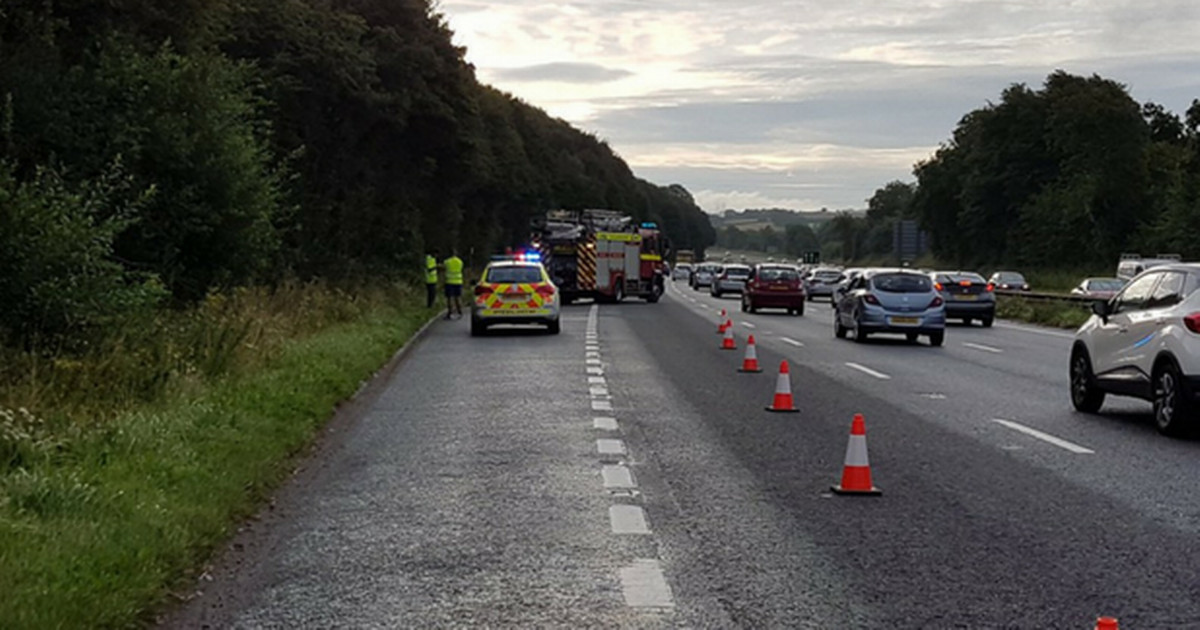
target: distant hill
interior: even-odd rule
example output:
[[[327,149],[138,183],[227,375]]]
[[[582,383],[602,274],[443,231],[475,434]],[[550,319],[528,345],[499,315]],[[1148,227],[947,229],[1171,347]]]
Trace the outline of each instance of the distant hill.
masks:
[[[719,215],[710,215],[710,221],[716,230],[731,226],[743,231],[759,231],[769,227],[783,232],[789,224],[808,224],[815,229],[821,224],[832,219],[837,211],[830,210],[816,211],[797,211],[785,209],[774,208],[766,209],[727,210]],[[865,215],[865,210],[848,210],[855,215]]]

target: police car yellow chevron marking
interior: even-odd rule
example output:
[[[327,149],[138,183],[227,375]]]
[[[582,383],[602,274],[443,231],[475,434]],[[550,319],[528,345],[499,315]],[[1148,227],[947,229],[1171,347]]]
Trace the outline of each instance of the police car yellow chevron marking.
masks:
[[[521,315],[543,315],[550,314],[550,310],[545,308],[547,297],[537,292],[534,284],[495,284],[491,293],[479,298],[484,308],[481,313],[484,316]]]

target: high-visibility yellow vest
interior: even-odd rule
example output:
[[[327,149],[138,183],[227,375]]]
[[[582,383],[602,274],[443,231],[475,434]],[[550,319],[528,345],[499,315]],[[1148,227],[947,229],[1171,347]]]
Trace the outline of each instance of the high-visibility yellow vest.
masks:
[[[437,262],[434,256],[430,255],[427,255],[425,261],[426,268],[425,281],[428,284],[437,284],[438,279],[437,266]]]
[[[463,276],[463,262],[458,256],[452,256],[445,261],[446,281],[446,285],[461,285],[464,283]]]

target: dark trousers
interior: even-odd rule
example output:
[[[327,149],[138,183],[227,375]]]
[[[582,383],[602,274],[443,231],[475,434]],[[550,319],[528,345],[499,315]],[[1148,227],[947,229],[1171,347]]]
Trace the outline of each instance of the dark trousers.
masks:
[[[437,283],[426,283],[427,291],[427,308],[432,308],[435,304],[437,293]]]

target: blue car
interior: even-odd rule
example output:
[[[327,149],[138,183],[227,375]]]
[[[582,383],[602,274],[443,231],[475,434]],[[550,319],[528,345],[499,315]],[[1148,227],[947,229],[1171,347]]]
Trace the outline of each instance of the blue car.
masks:
[[[845,290],[835,294],[834,329],[836,338],[844,338],[852,332],[856,342],[864,342],[870,334],[881,333],[903,334],[912,343],[922,336],[927,336],[931,346],[943,345],[946,318],[944,300],[928,275],[905,269],[869,269],[864,271],[847,286]]]

